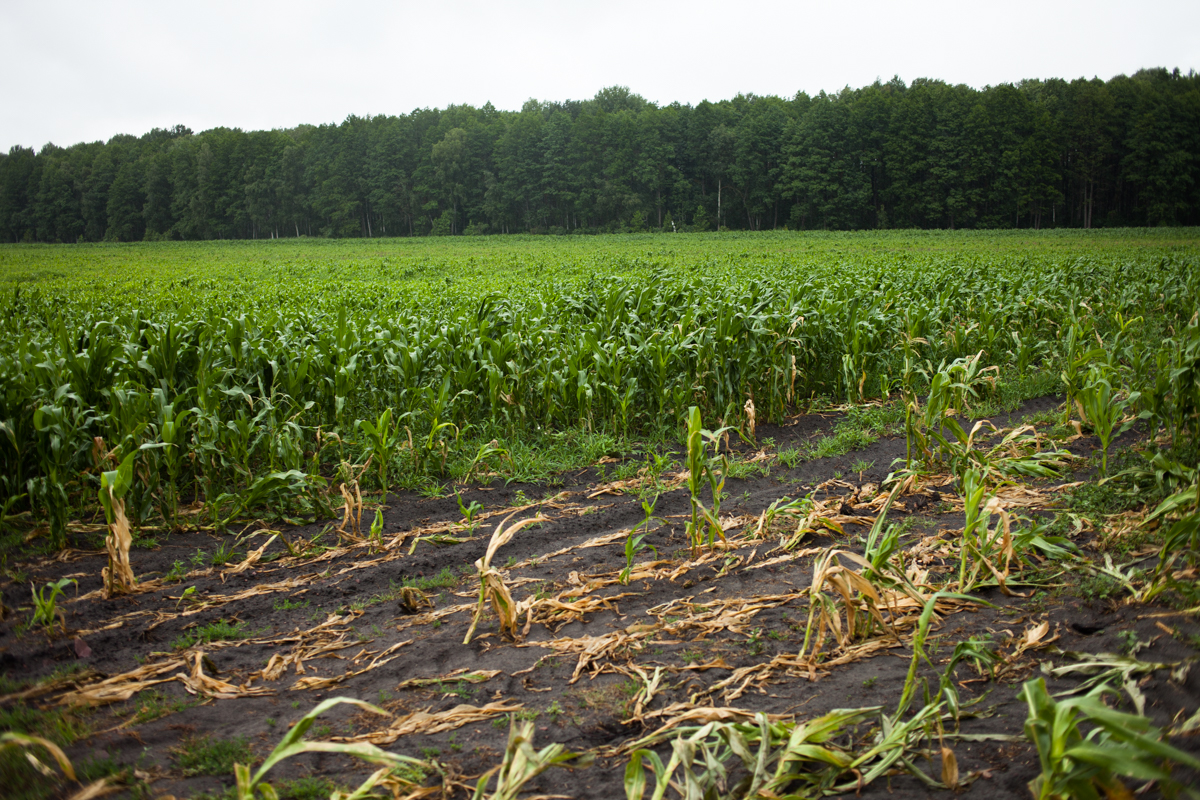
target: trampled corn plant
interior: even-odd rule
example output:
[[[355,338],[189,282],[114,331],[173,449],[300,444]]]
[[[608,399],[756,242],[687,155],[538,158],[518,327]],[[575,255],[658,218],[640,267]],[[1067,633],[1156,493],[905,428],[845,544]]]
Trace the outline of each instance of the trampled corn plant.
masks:
[[[535,726],[533,721],[518,721],[514,716],[510,722],[510,729],[503,761],[482,775],[476,785],[472,800],[483,800],[494,776],[495,782],[488,800],[516,800],[526,784],[549,769],[556,767],[577,768],[587,768],[595,758],[591,753],[581,754],[570,753],[561,743],[553,743],[539,750],[533,748],[533,739]]]
[[[0,752],[10,747],[20,747],[26,749],[26,757],[42,774],[52,774],[51,770],[47,767],[29,751],[30,748],[39,747],[45,749],[57,763],[65,776],[72,781],[77,780],[73,766],[63,750],[53,742],[45,738],[38,736],[6,731],[0,734]]]
[[[1042,678],[1025,682],[1021,694],[1030,709],[1024,728],[1026,736],[1037,748],[1042,773],[1028,784],[1036,800],[1090,800],[1132,796],[1121,778],[1143,781],[1156,781],[1161,789],[1176,794],[1185,790],[1190,797],[1200,797],[1199,793],[1175,780],[1168,765],[1174,763],[1193,770],[1200,769],[1199,759],[1168,744],[1160,731],[1146,717],[1114,711],[1103,704],[1101,696],[1112,689],[1101,685],[1085,696],[1056,701],[1048,693]],[[1095,727],[1085,735],[1079,728],[1084,721]]]
[[[765,713],[756,713],[752,721],[736,722],[716,721],[661,730],[634,743],[623,781],[627,800],[642,800],[645,796],[648,769],[653,779],[651,800],[663,800],[672,786],[686,798],[733,797],[741,798],[816,797],[860,791],[880,777],[897,770],[913,774],[933,789],[947,786],[917,769],[913,757],[940,723],[945,703],[935,700],[905,720],[900,713],[888,714],[880,707],[834,710],[820,717],[803,721],[771,721]],[[860,726],[871,724],[870,736],[857,747],[838,744],[836,740],[851,737]],[[671,754],[666,764],[651,747],[670,740]],[[730,786],[729,774],[738,765],[747,773],[736,785]]]
[[[508,525],[509,521],[518,512],[513,512],[497,525],[483,557],[475,562],[480,584],[480,591],[476,609],[470,626],[463,640],[464,645],[469,643],[482,616],[485,603],[490,601],[493,610],[497,616],[502,634],[514,639],[518,636],[517,629],[521,608],[513,599],[501,573],[490,565],[499,548],[510,541],[518,531],[530,525],[546,521],[545,517],[540,515]]]
[[[1054,696],[1059,697],[1085,694],[1094,689],[1117,684],[1127,693],[1138,715],[1145,715],[1146,698],[1138,684],[1141,678],[1161,670],[1170,672],[1171,680],[1177,683],[1185,682],[1192,665],[1190,660],[1169,663],[1142,661],[1135,656],[1139,644],[1135,632],[1125,631],[1133,638],[1132,654],[1094,653],[1064,651],[1054,648],[1049,652],[1055,655],[1064,657],[1070,660],[1057,666],[1049,661],[1043,662],[1042,672],[1053,677],[1071,677],[1088,676],[1086,680]]]
[[[372,744],[362,742],[350,743],[307,741],[303,738],[320,714],[339,704],[349,704],[372,713],[387,715],[386,711],[363,701],[345,697],[334,697],[323,701],[297,722],[264,761],[257,771],[252,773],[250,766],[235,764],[236,800],[277,800],[278,794],[272,786],[264,782],[267,773],[279,763],[288,758],[306,753],[334,753],[354,756],[370,763],[381,765],[381,769],[366,779],[359,789],[347,796],[351,798],[370,797],[369,790],[387,779],[399,783],[398,789],[411,790],[415,787],[410,783],[396,778],[390,774],[398,767],[414,767],[423,772],[430,769],[430,764],[408,756],[387,752]]]
[[[855,553],[834,548],[829,548],[815,559],[809,593],[809,609],[804,638],[798,657],[819,658],[828,632],[832,635],[837,645],[844,648],[877,632],[896,640],[900,637],[889,621],[897,616],[897,611],[888,600],[893,589],[880,580],[878,571],[869,561]]]
[[[99,492],[99,500],[104,511],[109,529],[105,539],[105,545],[108,556],[108,564],[102,571],[105,597],[110,597],[132,591],[137,582],[133,573],[129,555],[132,542],[130,524],[125,511],[125,498],[133,484],[133,467],[137,450],[125,456],[116,470],[106,471],[102,474]]]
[[[774,523],[780,519],[798,520],[809,512],[813,505],[811,496],[794,500],[789,497],[785,496],[774,500],[770,506],[761,513],[754,535],[758,538],[768,536]]]

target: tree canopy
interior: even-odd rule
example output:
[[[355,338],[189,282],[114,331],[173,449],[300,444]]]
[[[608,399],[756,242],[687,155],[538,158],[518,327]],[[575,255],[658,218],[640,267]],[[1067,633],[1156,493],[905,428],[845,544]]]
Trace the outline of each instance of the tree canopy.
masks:
[[[518,112],[456,105],[397,116],[351,117],[340,123],[259,132],[220,128],[195,133],[183,126],[66,147],[15,148],[0,156],[0,242],[51,242],[253,238],[292,236],[358,237],[506,233],[584,233],[646,230],[940,228],[1037,228],[1200,224],[1200,75],[1154,68],[1108,80],[1032,80],[978,89],[931,80],[877,82],[868,87],[787,98],[746,95],[715,103],[655,105],[624,87],[608,87],[588,101],[529,102]]]

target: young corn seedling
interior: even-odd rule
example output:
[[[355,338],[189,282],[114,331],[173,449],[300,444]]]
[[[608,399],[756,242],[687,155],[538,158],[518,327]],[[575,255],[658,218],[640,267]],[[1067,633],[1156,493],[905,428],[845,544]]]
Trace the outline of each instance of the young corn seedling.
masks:
[[[383,547],[382,537],[383,527],[383,517],[381,509],[377,509],[375,518],[370,528],[369,535],[369,539],[372,548],[376,551],[382,551]]]
[[[480,592],[474,617],[463,641],[464,645],[469,643],[482,616],[485,604],[489,601],[499,621],[502,634],[514,639],[518,638],[517,626],[520,614],[532,607],[532,597],[519,605],[514,601],[501,573],[490,565],[499,548],[510,541],[518,531],[530,525],[546,521],[541,515],[508,525],[509,521],[518,512],[513,512],[498,525],[491,538],[484,556],[475,562],[480,582]]]
[[[619,576],[619,580],[623,585],[627,585],[632,571],[633,561],[637,554],[647,548],[654,552],[657,558],[657,551],[654,546],[644,543],[644,539],[648,535],[650,524],[655,521],[664,522],[659,518],[653,517],[653,512],[658,500],[658,494],[651,500],[642,499],[642,506],[646,517],[634,528],[626,538],[624,548],[626,563]],[[644,530],[641,534],[636,533],[640,529]]]
[[[464,505],[462,501],[461,495],[456,493],[455,497],[459,509],[464,521],[468,525],[473,525],[475,518],[485,507],[477,501],[473,501],[468,505]]]
[[[40,591],[35,588],[30,588],[35,608],[31,624],[40,624],[47,630],[52,628],[56,620],[60,619],[62,614],[56,605],[57,598],[64,593],[65,587],[69,584],[78,585],[76,580],[68,578],[62,578],[56,582],[46,584]]]

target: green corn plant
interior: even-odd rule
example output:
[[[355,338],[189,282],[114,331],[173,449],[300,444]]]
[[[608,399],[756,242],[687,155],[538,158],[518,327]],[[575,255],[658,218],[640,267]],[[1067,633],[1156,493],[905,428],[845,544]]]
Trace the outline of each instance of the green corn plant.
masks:
[[[1200,793],[1174,779],[1168,765],[1174,763],[1195,770],[1200,769],[1199,759],[1168,744],[1160,731],[1146,717],[1114,711],[1103,704],[1101,696],[1111,689],[1100,685],[1084,696],[1055,701],[1047,692],[1043,678],[1025,682],[1021,692],[1029,710],[1025,726],[1025,735],[1037,748],[1042,773],[1028,784],[1036,800],[1095,800],[1132,796],[1121,778],[1157,782],[1162,789],[1175,793],[1185,791],[1190,797],[1200,797]],[[1085,735],[1079,727],[1085,721],[1094,727]]]
[[[1102,347],[1090,347],[1085,333],[1080,323],[1073,321],[1067,328],[1064,340],[1064,365],[1060,377],[1066,393],[1066,400],[1063,424],[1070,422],[1073,407],[1084,414],[1078,397],[1084,385],[1088,368],[1093,362],[1104,359],[1107,355]]]
[[[688,524],[687,533],[692,545],[693,557],[698,551],[707,530],[709,548],[713,546],[716,538],[725,539],[719,521],[719,506],[728,465],[725,455],[709,457],[707,451],[709,446],[718,449],[720,437],[732,428],[726,427],[713,432],[703,428],[699,408],[693,405],[688,411],[688,422],[686,466],[692,520]],[[712,494],[713,510],[706,509],[700,499],[702,483],[706,479]]]
[[[912,639],[912,654],[901,697],[897,705],[896,718],[900,720],[907,712],[918,687],[918,671],[922,661],[932,668],[934,665],[925,648],[938,601],[945,599],[955,599],[967,601],[991,608],[996,608],[993,604],[969,595],[942,590],[934,593],[926,599]]]
[[[86,436],[85,429],[90,423],[90,417],[80,408],[77,398],[68,391],[70,387],[65,385],[55,391],[53,404],[42,405],[33,411],[33,426],[37,433],[37,449],[42,475],[28,482],[27,491],[31,498],[36,498],[48,517],[52,547],[60,549],[66,546],[68,516],[70,504],[66,486],[75,476],[74,471],[83,449],[82,442]]]
[[[1172,575],[1172,567],[1181,558],[1194,566],[1200,559],[1200,503],[1200,481],[1195,483],[1165,498],[1146,518],[1146,524],[1172,518],[1163,535],[1163,543],[1159,552],[1159,559],[1150,586],[1144,591],[1142,600],[1147,601],[1173,585],[1183,590],[1186,597],[1195,593],[1191,586],[1177,585]],[[1190,580],[1181,583],[1191,584]]]
[[[1078,392],[1078,398],[1086,418],[1086,422],[1100,440],[1102,459],[1100,473],[1101,477],[1107,477],[1107,458],[1109,446],[1113,437],[1127,430],[1135,423],[1137,419],[1126,422],[1118,432],[1117,428],[1126,406],[1137,401],[1141,394],[1136,392],[1125,398],[1119,397],[1114,391],[1103,369],[1093,365],[1089,370],[1085,384]]]
[[[1200,310],[1193,315],[1183,332],[1167,341],[1158,355],[1154,387],[1143,384],[1142,390],[1153,395],[1154,408],[1160,416],[1161,422],[1167,430],[1173,450],[1178,450],[1188,441],[1196,441],[1200,436]]]
[[[401,439],[392,422],[392,408],[385,408],[374,424],[367,420],[357,420],[356,427],[366,436],[369,450],[376,466],[380,488],[386,493],[389,487],[388,482],[389,469],[399,451]]]
[[[35,588],[31,587],[31,592],[35,608],[31,624],[39,624],[49,631],[62,614],[56,605],[57,598],[64,593],[65,587],[70,584],[78,585],[76,579],[62,578],[55,582],[46,584],[40,591]]]
[[[999,509],[999,519],[995,527],[991,527],[994,496],[988,493],[987,473],[968,468],[962,475],[962,492],[965,514],[964,530],[959,545],[960,550],[957,589],[959,593],[968,593],[983,585],[997,584],[1004,594],[1011,594],[1006,585],[1011,565],[1016,558],[1011,531],[1011,518],[1004,509]]]
[[[626,538],[624,546],[626,564],[619,576],[619,580],[622,585],[627,585],[632,571],[633,561],[637,554],[647,548],[654,552],[657,558],[657,549],[652,545],[646,544],[644,540],[648,534],[650,524],[655,521],[664,522],[660,518],[653,517],[653,512],[658,500],[658,494],[651,500],[642,499],[641,503],[645,516],[643,520],[637,524]],[[640,529],[644,530],[641,534],[636,533]]]
[[[465,505],[462,501],[461,494],[456,493],[455,498],[459,509],[465,523],[469,525],[473,524],[477,515],[483,510],[484,506],[477,501],[472,501],[469,505]]]
[[[167,479],[162,492],[163,501],[160,511],[164,519],[174,526],[178,526],[179,484],[184,462],[184,450],[186,446],[186,421],[195,409],[181,409],[176,413],[173,403],[168,403],[162,390],[155,390],[154,396],[159,418],[158,425],[159,442],[163,445],[162,458],[167,470]]]
[[[376,551],[381,551],[383,548],[382,536],[383,528],[383,517],[381,509],[377,509],[375,517],[370,527],[368,539],[372,548]]]
[[[493,439],[488,443],[481,445],[475,456],[472,460],[462,479],[464,482],[470,480],[471,476],[485,464],[492,456],[507,458],[510,464],[512,464],[512,458],[508,450],[500,446],[498,440]]]
[[[367,793],[395,768],[405,766],[416,767],[423,771],[429,769],[430,764],[408,756],[388,752],[368,743],[345,743],[307,741],[303,738],[320,714],[339,704],[349,704],[368,712],[387,716],[386,711],[363,701],[345,697],[335,697],[324,700],[296,723],[267,757],[257,771],[252,773],[250,766],[238,764],[234,767],[236,785],[235,796],[238,800],[278,800],[278,792],[264,780],[268,772],[285,759],[307,753],[330,753],[351,755],[384,768],[370,776],[350,797],[370,797]]]

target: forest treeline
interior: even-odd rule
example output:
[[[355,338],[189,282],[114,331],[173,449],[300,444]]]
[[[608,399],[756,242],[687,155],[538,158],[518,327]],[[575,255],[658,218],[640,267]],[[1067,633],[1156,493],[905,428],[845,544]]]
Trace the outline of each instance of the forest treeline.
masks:
[[[646,230],[938,228],[1084,227],[1200,224],[1200,74],[1154,69],[1108,80],[1032,80],[979,89],[932,80],[893,81],[812,97],[738,96],[732,100],[659,106],[621,87],[606,88],[587,101],[527,102],[519,113],[460,105],[397,116],[351,117],[341,123],[265,131],[218,128],[197,134],[182,126],[66,147],[14,148],[0,158],[0,241],[70,242],[108,240],[446,235],[517,232],[580,233]]]

